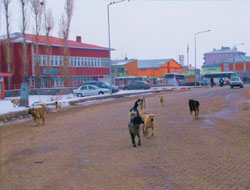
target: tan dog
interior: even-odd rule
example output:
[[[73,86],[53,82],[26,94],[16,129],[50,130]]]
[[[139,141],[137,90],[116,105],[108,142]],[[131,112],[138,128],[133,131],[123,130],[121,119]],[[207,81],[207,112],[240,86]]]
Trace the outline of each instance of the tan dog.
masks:
[[[13,98],[15,99],[11,99],[11,103],[13,104],[13,107],[17,107],[19,104],[19,98]]]
[[[42,104],[42,107],[40,108],[31,108],[28,113],[29,114],[31,114],[33,118],[35,123],[39,124],[39,120],[41,119],[43,123],[44,124],[45,124],[46,112],[46,104]]]
[[[164,106],[165,103],[163,95],[161,95],[159,96],[161,105]]]
[[[141,111],[141,116],[144,122],[143,127],[143,133],[145,137],[147,137],[149,132],[148,131],[149,129],[153,130],[151,132],[151,137],[155,136],[154,135],[154,128],[155,114],[146,114],[142,112]]]
[[[140,110],[144,112],[146,109],[146,101],[144,96],[142,99],[141,97],[139,102]]]

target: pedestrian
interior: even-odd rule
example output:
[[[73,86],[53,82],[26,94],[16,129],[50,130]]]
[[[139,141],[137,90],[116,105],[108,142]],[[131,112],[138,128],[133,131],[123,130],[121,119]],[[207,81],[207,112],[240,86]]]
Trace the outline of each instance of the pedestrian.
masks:
[[[221,78],[219,82],[220,82],[220,87],[223,87],[224,83],[224,80]]]
[[[211,87],[213,88],[214,83],[214,79],[212,78],[210,79]]]

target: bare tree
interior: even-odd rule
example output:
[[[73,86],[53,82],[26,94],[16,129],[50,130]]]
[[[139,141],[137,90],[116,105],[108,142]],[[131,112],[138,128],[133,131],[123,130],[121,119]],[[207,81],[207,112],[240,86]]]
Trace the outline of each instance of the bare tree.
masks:
[[[75,0],[66,0],[65,7],[64,6],[65,11],[61,18],[60,27],[60,36],[62,36],[64,42],[63,55],[64,55],[63,60],[63,78],[64,82],[67,78],[68,76],[68,71],[69,61],[68,52],[67,43],[69,35],[71,22],[73,15],[73,11]]]
[[[23,80],[25,83],[27,79],[26,75],[27,77],[27,54],[26,56],[27,51],[26,36],[26,29],[27,25],[26,18],[26,10],[27,0],[19,0],[21,5],[22,13],[22,22],[21,31],[23,35],[23,58],[24,72],[24,76]]]
[[[7,38],[6,45],[7,57],[6,55],[7,59],[7,72],[10,73],[11,73],[11,68],[12,64],[11,64],[10,47],[10,27],[9,20],[10,22],[9,16],[10,18],[9,11],[9,5],[11,1],[12,0],[2,0],[3,2],[5,12],[6,26]],[[11,87],[11,77],[8,77],[8,88],[10,91]]]
[[[19,106],[25,106],[25,107],[29,106],[28,99],[28,92],[27,77],[27,52],[26,35],[26,28],[27,24],[26,19],[26,8],[28,1],[29,0],[19,0],[20,4],[21,4],[22,14],[22,25],[21,29],[23,36],[23,69],[24,73],[23,74],[23,78],[22,89],[25,89],[23,90],[21,90],[21,96]],[[25,90],[26,88],[27,90]]]
[[[51,9],[49,7],[46,11],[45,16],[45,20],[44,25],[45,23],[46,40],[47,45],[46,49],[47,61],[47,70],[48,78],[50,78],[50,74],[51,74],[49,69],[50,63],[50,44],[49,40],[50,32],[53,30],[54,26],[54,21]]]
[[[43,7],[45,3],[44,1],[36,0],[30,0],[31,4],[31,8],[35,22],[35,54],[34,59],[36,71],[36,75],[35,86],[39,88],[40,87],[40,83],[39,76],[40,78],[39,69],[39,59],[38,55],[39,51],[39,44],[38,46],[40,31],[41,31],[42,21]]]

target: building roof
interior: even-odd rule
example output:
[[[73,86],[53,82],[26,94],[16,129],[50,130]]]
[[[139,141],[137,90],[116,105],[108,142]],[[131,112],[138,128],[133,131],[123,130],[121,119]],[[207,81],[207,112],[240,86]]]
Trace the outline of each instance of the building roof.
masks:
[[[170,61],[174,59],[155,59],[153,60],[138,60],[138,67],[139,69],[144,68],[160,68],[165,64]]]
[[[235,59],[230,59],[223,62],[224,63],[241,63],[250,62],[250,56],[239,56],[237,57],[233,58]]]
[[[127,64],[131,62],[137,60],[135,59],[126,59],[128,60],[123,59],[125,60],[112,60],[112,65],[115,66],[122,66]]]
[[[78,42],[76,41],[68,40],[67,42],[67,46],[72,48],[89,49],[108,50],[110,49],[108,48],[99,46],[85,43]],[[60,38],[49,36],[49,44],[55,46],[63,47],[64,46],[64,42],[62,38]],[[15,42],[18,43],[23,42],[23,37],[22,33],[13,33],[10,35],[11,41],[11,42]],[[26,34],[26,42],[29,43],[36,43],[36,35],[32,34]],[[38,40],[39,45],[47,45],[47,41],[46,36],[42,35],[39,35],[39,42]],[[0,36],[0,41],[6,40],[7,38],[6,34],[2,36]],[[111,50],[113,50],[112,48]]]
[[[231,53],[240,53],[245,55],[247,53],[239,51],[238,51],[236,47],[232,48],[232,49],[229,47],[223,47],[220,49],[215,49],[214,47],[213,51],[205,53],[204,54],[204,55],[211,54],[216,54]]]

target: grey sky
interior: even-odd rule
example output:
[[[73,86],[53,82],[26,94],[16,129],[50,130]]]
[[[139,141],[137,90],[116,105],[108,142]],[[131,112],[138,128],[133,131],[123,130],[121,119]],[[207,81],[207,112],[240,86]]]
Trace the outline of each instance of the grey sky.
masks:
[[[222,46],[231,46],[244,42],[244,46],[238,46],[238,49],[249,54],[250,46],[250,10],[250,0],[148,0],[130,0],[130,2],[124,2],[112,5],[110,9],[111,35],[111,47],[117,50],[112,53],[112,59],[123,59],[126,54],[130,58],[146,59],[173,58],[178,61],[178,54],[185,54],[185,65],[187,60],[187,44],[189,44],[189,61],[194,67],[194,33],[210,29],[211,32],[201,34],[197,36],[197,67],[201,66],[203,62],[203,53],[211,51],[214,48],[219,48]],[[81,35],[84,42],[108,47],[107,18],[107,4],[111,1],[105,0],[76,0],[74,14],[71,28],[70,39],[75,40],[75,35]],[[53,36],[58,36],[59,20],[62,14],[65,0],[47,0],[48,6],[52,9],[56,24],[55,28],[52,32]],[[11,12],[12,22],[16,24],[11,26],[11,32],[20,32],[20,8],[18,0],[12,0]],[[5,28],[2,9],[1,10],[1,34],[5,34]],[[33,31],[31,22],[29,25],[29,34]]]

